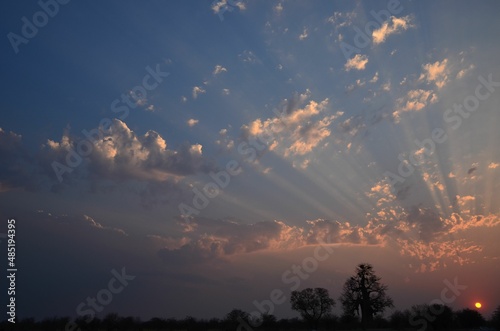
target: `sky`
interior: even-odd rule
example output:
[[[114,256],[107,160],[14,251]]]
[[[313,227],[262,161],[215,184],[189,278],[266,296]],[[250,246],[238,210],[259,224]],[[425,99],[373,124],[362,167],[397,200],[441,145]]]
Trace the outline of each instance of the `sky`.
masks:
[[[445,303],[454,309],[471,308],[476,301],[483,303],[480,312],[487,318],[499,304],[500,201],[496,193],[500,188],[500,75],[498,1],[490,1],[274,1],[227,0],[205,1],[88,1],[7,2],[0,14],[1,43],[0,88],[0,233],[7,234],[7,220],[15,219],[17,317],[81,316],[88,298],[97,296],[102,305],[94,311],[98,317],[112,312],[141,317],[222,317],[235,307],[252,313],[275,298],[271,308],[278,317],[299,316],[289,308],[291,290],[323,286],[337,302],[334,312],[341,315],[339,297],[343,284],[359,263],[371,263],[400,310],[422,303]],[[7,237],[1,237],[2,269],[6,267]]]

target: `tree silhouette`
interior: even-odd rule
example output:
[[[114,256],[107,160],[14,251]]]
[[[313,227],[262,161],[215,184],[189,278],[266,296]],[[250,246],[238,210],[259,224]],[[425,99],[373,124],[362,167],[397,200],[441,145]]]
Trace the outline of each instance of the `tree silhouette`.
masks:
[[[500,330],[500,306],[498,306],[494,312],[491,318],[491,323],[492,327],[497,328],[495,329]]]
[[[362,326],[364,330],[373,320],[374,314],[382,313],[386,308],[393,307],[393,300],[386,294],[387,286],[380,283],[381,278],[375,275],[372,265],[368,264],[358,264],[355,276],[348,278],[344,285],[342,294],[340,298],[345,315],[351,316],[355,314],[361,317]]]
[[[301,291],[292,291],[290,300],[292,309],[298,311],[306,322],[312,327],[317,328],[322,317],[323,317],[329,314],[336,302],[331,298],[329,296],[328,290],[323,288],[307,288]]]
[[[418,327],[419,330],[441,330],[448,329],[452,328],[454,319],[453,316],[454,316],[453,312],[450,307],[446,305],[434,303],[435,304],[425,304],[413,305],[411,309],[409,320],[411,327]]]
[[[410,311],[408,310],[401,311],[399,310],[395,310],[391,315],[389,320],[390,324],[390,327],[395,330],[402,330],[407,329],[411,326],[409,325],[410,315]]]
[[[249,319],[249,314],[246,312],[242,310],[238,309],[232,309],[226,316],[224,320],[225,323],[228,328],[235,330],[237,327],[243,323],[247,323]]]
[[[474,328],[478,328],[484,325],[485,324],[485,320],[483,316],[476,310],[474,310],[466,308],[456,313],[457,319],[461,327],[464,328],[470,329]]]

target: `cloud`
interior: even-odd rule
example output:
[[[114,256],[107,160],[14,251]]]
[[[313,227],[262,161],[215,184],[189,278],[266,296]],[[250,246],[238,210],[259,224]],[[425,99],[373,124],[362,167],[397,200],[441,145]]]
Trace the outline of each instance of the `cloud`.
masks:
[[[246,5],[243,1],[227,0],[220,0],[218,1],[214,1],[212,4],[211,8],[214,13],[214,14],[223,13],[226,11],[231,11],[235,8],[237,8],[241,11],[243,11],[246,9]]]
[[[308,36],[308,32],[307,28],[304,28],[302,33],[299,36],[299,40],[303,40],[307,38]]]
[[[187,125],[190,127],[192,127],[199,123],[199,120],[197,120],[192,118],[187,121]]]
[[[227,220],[216,220],[205,218],[191,218],[187,226],[182,221],[178,224],[185,227],[184,233],[177,239],[169,238],[164,240],[165,244],[159,252],[160,257],[166,262],[179,264],[200,263],[217,259],[224,259],[234,255],[246,254],[259,251],[283,251],[303,247],[308,245],[327,244],[365,244],[369,245],[378,244],[378,239],[358,226],[351,226],[348,222],[343,223],[321,219],[306,222],[302,227],[289,225],[282,221],[263,221],[250,224],[239,223]]]
[[[348,26],[352,24],[354,19],[357,15],[357,13],[354,9],[352,12],[334,12],[332,16],[330,16],[327,20],[329,23],[334,24],[336,29],[341,28]]]
[[[339,112],[333,115],[322,114],[326,111],[328,104],[328,99],[318,102],[311,100],[305,105],[310,96],[308,89],[305,93],[301,94],[296,93],[290,100],[284,100],[279,107],[281,116],[268,118],[263,120],[259,118],[241,127],[243,135],[246,139],[255,138],[268,143],[269,149],[286,157],[299,156],[303,156],[310,153],[322,143],[331,133],[330,124],[342,114]]]
[[[344,66],[346,71],[350,71],[352,69],[360,70],[364,70],[368,62],[368,58],[366,55],[356,54],[355,56],[347,61]]]
[[[369,192],[366,193],[367,196],[376,200],[377,207],[387,206],[387,205],[391,204],[396,200],[396,196],[392,192],[392,186],[385,180],[383,180],[378,182],[371,188]]]
[[[97,222],[92,218],[90,216],[84,215],[83,216],[83,220],[92,227],[94,227],[94,228],[106,231],[110,231],[123,235],[127,236],[128,235],[124,230],[117,228],[113,228],[104,226]]]
[[[438,88],[441,88],[445,86],[449,80],[448,78],[449,72],[448,59],[445,59],[440,62],[438,60],[434,63],[430,63],[423,65],[423,73],[420,75],[419,80],[420,81],[426,80],[429,83],[435,83]]]
[[[194,86],[196,87],[193,87],[192,91],[192,95],[193,99],[196,99],[200,93],[201,94],[206,93],[206,91],[202,88],[198,86]]]
[[[287,226],[283,222],[275,221],[258,222],[253,224],[243,224],[225,220],[215,220],[204,218],[193,218],[189,220],[189,225],[185,228],[185,232],[180,239],[186,243],[180,246],[174,242],[174,245],[166,246],[159,251],[159,256],[167,262],[179,264],[194,263],[198,263],[226,257],[237,254],[243,254],[262,250],[286,248],[290,246],[293,242],[293,237],[297,235],[293,227]]]
[[[250,63],[252,64],[259,63],[261,62],[253,52],[248,50],[244,50],[241,54],[238,55],[239,60],[245,63]]]
[[[278,15],[280,15],[283,11],[284,8],[281,2],[279,3],[274,7],[273,8],[274,12]]]
[[[213,75],[217,75],[223,72],[227,72],[227,69],[223,67],[220,65],[216,65],[213,72]]]
[[[151,130],[142,135],[137,135],[134,131],[130,130],[126,123],[114,118],[108,131],[103,128],[96,129],[99,133],[99,139],[94,140],[93,150],[81,166],[87,173],[88,177],[112,180],[139,180],[162,181],[197,173],[205,173],[215,168],[205,160],[202,154],[202,145],[184,143],[176,150],[169,149],[165,140],[156,132]],[[48,140],[44,151],[49,161],[58,161],[65,164],[65,158],[70,150],[75,150],[79,141],[74,140],[66,133],[59,142]]]
[[[495,169],[499,167],[500,167],[500,163],[496,163],[492,162],[488,165],[488,169]]]
[[[222,95],[229,95],[230,93],[230,89],[225,88],[223,89],[222,90]]]
[[[360,87],[363,87],[366,83],[366,81],[361,79],[357,79],[354,84],[347,86],[346,90],[347,92],[351,92]]]
[[[391,210],[388,204],[381,204],[385,207],[375,209],[374,217],[364,225],[354,225],[349,222],[322,219],[308,220],[296,225],[291,225],[284,221],[264,221],[248,224],[227,220],[192,217],[188,223],[180,219],[178,225],[184,230],[177,238],[157,238],[163,245],[158,254],[165,262],[179,264],[202,263],[260,251],[264,252],[292,250],[310,245],[326,244],[347,246],[352,245],[392,247],[402,255],[407,257],[418,267],[417,272],[431,271],[451,263],[463,264],[472,263],[474,254],[480,253],[488,243],[476,243],[466,236],[472,228],[486,231],[499,230],[500,218],[496,215],[483,216],[479,215],[463,217],[455,213],[447,218],[430,209],[419,207]],[[377,196],[390,196],[385,183],[378,183],[372,189],[370,194]]]
[[[404,112],[416,111],[420,111],[428,105],[437,102],[438,98],[436,94],[429,90],[418,89],[414,90],[410,90],[405,97],[396,100],[397,110],[393,112],[393,116],[396,122],[399,122],[401,114]]]
[[[465,75],[475,68],[475,65],[473,64],[472,63],[469,67],[461,70],[457,73],[456,78],[459,79],[463,78]]]
[[[375,29],[372,33],[373,43],[376,45],[385,42],[387,37],[393,34],[400,33],[405,30],[412,27],[411,21],[409,16],[402,17],[398,18],[393,16],[391,16],[389,20],[383,23],[379,29]]]
[[[234,146],[234,140],[230,139],[228,135],[228,130],[226,129],[221,129],[219,132],[219,139],[218,139],[214,142],[225,151],[230,151]]]

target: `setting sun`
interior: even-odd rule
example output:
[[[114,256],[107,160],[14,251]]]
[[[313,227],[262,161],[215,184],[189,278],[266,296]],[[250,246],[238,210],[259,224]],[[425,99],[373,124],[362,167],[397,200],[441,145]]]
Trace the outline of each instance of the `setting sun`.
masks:
[[[480,302],[476,302],[475,305],[475,307],[479,309],[480,307],[481,309],[482,305]]]

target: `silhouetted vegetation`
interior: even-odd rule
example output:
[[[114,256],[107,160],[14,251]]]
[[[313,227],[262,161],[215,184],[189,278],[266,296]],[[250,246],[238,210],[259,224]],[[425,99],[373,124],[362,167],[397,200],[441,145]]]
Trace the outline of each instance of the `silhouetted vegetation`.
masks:
[[[491,327],[495,328],[498,330],[500,330],[500,306],[498,306],[494,312],[491,319],[490,324],[491,322]]]
[[[469,329],[474,328],[478,328],[485,325],[486,322],[484,318],[478,311],[470,309],[465,309],[458,311],[456,314],[459,326],[463,328]]]
[[[396,310],[386,319],[382,314],[385,309],[393,306],[391,298],[386,295],[387,286],[380,283],[380,278],[375,275],[372,266],[368,264],[359,264],[356,270],[356,275],[347,279],[340,297],[343,307],[343,314],[339,317],[331,313],[336,301],[330,298],[327,288],[307,288],[300,291],[292,291],[290,298],[291,309],[298,311],[302,318],[288,318],[280,319],[270,314],[254,316],[240,309],[233,309],[222,318],[200,319],[190,316],[180,319],[155,317],[147,321],[134,317],[124,317],[111,313],[101,319],[96,317],[89,321],[87,317],[80,317],[73,319],[66,317],[54,317],[36,321],[32,318],[21,319],[14,324],[7,321],[0,322],[0,330],[53,331],[177,331],[219,330],[221,331],[282,330],[298,331],[305,330],[358,330],[362,328],[378,329],[431,331],[444,330],[477,330],[486,328],[500,330],[500,306],[497,307],[490,320],[486,321],[479,311],[470,309],[455,311],[443,304],[418,304],[404,311]]]
[[[95,318],[87,324],[85,319],[79,318],[72,320],[66,317],[62,318],[54,317],[36,321],[32,318],[21,319],[15,324],[4,321],[0,323],[0,330],[53,331],[63,330],[100,331],[166,331],[181,330],[194,331],[219,330],[223,331],[230,330],[310,330],[310,325],[305,319],[293,318],[278,319],[273,315],[264,315],[255,326],[248,313],[239,309],[233,309],[224,318],[200,319],[189,316],[182,319],[166,318],[152,318],[146,322],[134,317],[121,317],[116,314],[108,314],[103,319]],[[467,309],[454,312],[447,305],[416,305],[410,310],[396,310],[387,319],[379,315],[375,316],[370,327],[372,329],[413,330],[427,331],[442,330],[479,330],[479,328],[488,326],[493,329],[500,330],[500,305],[496,310],[491,319],[487,322],[478,311]],[[344,314],[340,317],[330,314],[325,314],[315,325],[317,330],[355,330],[361,327],[360,319],[356,316]],[[76,322],[77,328],[67,328],[68,322]]]
[[[382,314],[386,308],[393,307],[393,300],[386,294],[387,286],[382,284],[379,277],[375,275],[372,265],[368,264],[359,264],[356,269],[356,274],[348,279],[345,283],[343,289],[340,299],[345,315],[356,315],[361,317],[361,324],[364,329],[373,325],[374,317],[378,314]]]
[[[153,318],[147,321],[132,317],[121,317],[116,314],[108,314],[103,319],[95,318],[88,323],[82,318],[75,319],[54,317],[36,321],[32,318],[23,319],[14,324],[5,321],[0,323],[0,330],[47,331],[64,331],[68,330],[95,331],[198,331],[217,330],[224,331],[235,330],[242,331],[261,330],[265,331],[269,330],[311,330],[311,326],[306,319],[292,318],[278,319],[273,315],[263,315],[256,323],[248,313],[239,309],[232,309],[224,318],[200,319],[189,316],[182,319],[165,318]],[[395,310],[387,319],[377,314],[373,319],[369,329],[434,331],[439,330],[478,330],[483,327],[500,330],[500,305],[496,310],[491,319],[487,322],[477,310],[465,309],[453,312],[447,305],[423,305],[414,305],[411,310]],[[315,330],[359,330],[362,326],[359,317],[352,315],[344,315],[340,317],[327,313],[314,324]],[[71,329],[67,327],[69,322],[74,322],[78,325]]]
[[[293,309],[299,312],[304,319],[309,325],[311,327],[317,329],[320,321],[330,313],[335,303],[335,301],[329,297],[328,291],[323,288],[307,288],[301,291],[293,291],[291,295],[290,302]]]

